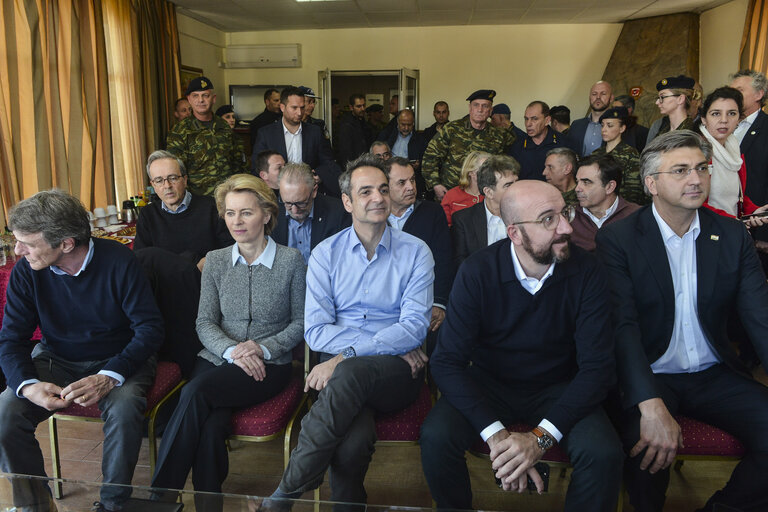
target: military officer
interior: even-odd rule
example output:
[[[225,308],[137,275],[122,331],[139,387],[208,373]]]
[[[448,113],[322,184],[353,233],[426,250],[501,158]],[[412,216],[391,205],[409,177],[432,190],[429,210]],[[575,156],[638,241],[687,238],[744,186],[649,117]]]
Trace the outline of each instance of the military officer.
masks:
[[[493,99],[497,93],[492,90],[478,90],[469,96],[469,115],[459,120],[450,122],[432,138],[427,147],[422,162],[422,172],[428,188],[434,190],[435,197],[439,202],[447,190],[458,185],[464,159],[472,151],[482,151],[492,154],[503,154],[515,140],[516,136],[512,131],[492,126],[488,120],[491,115]]]
[[[245,155],[236,135],[225,120],[215,115],[212,110],[216,97],[212,83],[207,77],[199,77],[192,80],[187,87],[186,96],[193,109],[193,115],[177,123],[168,135],[167,142],[167,149],[183,161],[187,170],[189,192],[200,195],[211,195],[216,185],[231,175],[247,171]]]

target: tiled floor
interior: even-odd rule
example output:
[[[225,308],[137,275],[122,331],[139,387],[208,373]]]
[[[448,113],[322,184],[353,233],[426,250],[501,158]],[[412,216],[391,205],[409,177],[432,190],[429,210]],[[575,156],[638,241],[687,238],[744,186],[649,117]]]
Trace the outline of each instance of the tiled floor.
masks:
[[[386,446],[378,447],[366,479],[366,486],[371,504],[423,507],[431,507],[431,501],[426,483],[421,470],[418,446]],[[283,471],[282,440],[256,444],[233,442],[230,457],[230,474],[224,486],[225,492],[261,496],[269,494],[276,486]],[[544,496],[515,495],[501,492],[494,486],[487,460],[469,456],[468,460],[475,494],[475,506],[487,510],[509,510],[548,511],[561,509],[569,479],[560,477],[560,469],[553,469],[549,493]],[[101,478],[100,464],[102,444],[101,423],[60,422],[59,432],[62,461],[62,477],[98,482]],[[691,462],[685,464],[681,472],[673,472],[666,511],[689,511],[700,506],[712,492],[724,484],[735,463]],[[95,489],[83,490],[65,484],[61,510],[86,510],[98,497]],[[148,444],[145,439],[134,479],[134,485],[148,485],[150,480]],[[46,469],[51,475],[48,424],[43,422],[38,429],[37,433],[46,461]],[[321,497],[328,499],[328,489],[325,483],[321,489]],[[185,501],[185,511],[194,510],[193,503]],[[304,498],[311,499],[311,494],[307,493]]]

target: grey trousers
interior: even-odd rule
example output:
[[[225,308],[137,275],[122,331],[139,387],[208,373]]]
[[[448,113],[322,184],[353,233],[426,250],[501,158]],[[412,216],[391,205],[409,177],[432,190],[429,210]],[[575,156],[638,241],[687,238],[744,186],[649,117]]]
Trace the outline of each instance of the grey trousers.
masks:
[[[146,393],[152,384],[156,366],[154,356],[119,387],[115,387],[98,404],[104,424],[103,428],[104,436],[102,463],[103,482],[130,485],[138,458],[142,437],[143,418],[146,407]],[[54,414],[23,398],[16,397],[16,389],[6,388],[0,395],[0,468],[3,472],[27,475],[45,476],[43,456],[34,434],[38,424]],[[84,377],[98,373],[107,361],[79,362],[67,361],[44,349],[38,343],[32,354],[39,380],[54,383],[63,387]],[[14,505],[19,506],[34,506],[49,499],[49,489],[41,496],[39,484],[32,484],[19,479],[14,481]],[[100,494],[100,501],[109,508],[119,505],[130,496],[131,489],[126,487],[103,485]]]
[[[339,363],[327,385],[319,394],[318,398],[302,421],[297,447],[292,452],[288,466],[279,485],[279,491],[287,494],[315,489],[321,484],[326,470],[330,467],[331,501],[353,503],[365,503],[367,497],[363,483],[373,452],[376,439],[374,417],[376,412],[387,413],[402,409],[414,402],[423,383],[423,376],[413,379],[409,364],[397,356],[382,355],[357,357],[345,360]]]

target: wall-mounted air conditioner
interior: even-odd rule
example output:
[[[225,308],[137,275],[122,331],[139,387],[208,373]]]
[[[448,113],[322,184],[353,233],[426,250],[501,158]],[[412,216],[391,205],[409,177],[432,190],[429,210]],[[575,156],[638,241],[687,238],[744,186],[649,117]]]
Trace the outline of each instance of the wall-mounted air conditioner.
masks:
[[[224,61],[220,63],[220,67],[227,68],[271,68],[294,67],[301,67],[301,45],[297,43],[295,44],[244,45],[236,45],[226,47],[223,52]]]

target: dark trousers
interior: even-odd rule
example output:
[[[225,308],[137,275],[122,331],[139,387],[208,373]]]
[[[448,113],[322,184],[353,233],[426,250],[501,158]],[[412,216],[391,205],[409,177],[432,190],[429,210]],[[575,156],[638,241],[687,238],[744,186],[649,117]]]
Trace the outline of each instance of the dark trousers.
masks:
[[[619,438],[603,409],[598,408],[577,423],[564,437],[561,444],[574,467],[566,498],[565,511],[611,511],[615,509],[619,493],[623,455]],[[440,509],[473,509],[470,478],[464,453],[481,438],[479,434],[462,413],[452,406],[446,397],[442,397],[431,411],[422,427],[420,444],[423,469],[433,498]],[[519,421],[536,426],[562,394],[567,384],[553,385],[535,392],[523,393],[518,389],[511,389],[479,371],[471,370],[478,387],[483,391],[486,401],[496,412],[500,421],[507,426]],[[489,463],[489,479],[492,472]]]
[[[146,408],[146,393],[152,384],[156,365],[154,356],[133,375],[125,379],[124,385],[114,388],[97,403],[104,423],[103,429],[104,435],[102,469],[104,485],[100,492],[100,501],[111,508],[124,502],[131,495],[130,485],[138,459],[142,436],[142,425]],[[36,426],[56,412],[48,411],[24,398],[16,397],[16,389],[6,388],[0,395],[0,470],[4,472],[45,477],[43,456],[35,435]],[[46,350],[39,344],[34,347],[32,355],[38,377],[43,382],[50,382],[64,387],[87,376],[97,374],[108,361],[74,362],[65,360]],[[35,504],[45,503],[51,494],[42,480],[13,480],[14,503],[18,506],[28,506],[34,509]],[[109,486],[109,482],[123,486]]]
[[[681,414],[704,422],[725,430],[738,438],[747,447],[747,453],[734,470],[728,483],[710,499],[710,505],[718,504],[746,511],[768,511],[768,403],[768,388],[753,380],[738,374],[721,364],[697,373],[655,375],[656,390],[671,414]],[[626,459],[625,480],[631,503],[638,512],[662,510],[669,481],[669,469],[660,471],[653,475],[638,468],[645,451],[635,457]],[[637,406],[625,411],[621,419],[621,437],[627,452],[638,442],[640,433],[640,414]]]
[[[292,452],[288,466],[279,485],[279,491],[286,494],[316,489],[322,482],[325,471],[330,467],[331,500],[350,503],[365,503],[367,497],[363,483],[374,450],[375,434],[374,414],[378,412],[387,413],[405,408],[415,400],[423,383],[421,376],[415,379],[411,375],[410,365],[398,356],[381,355],[357,357],[345,360],[338,364],[326,387],[319,393],[318,398],[302,421],[297,447]]]
[[[180,400],[164,433],[160,447],[156,469],[151,486],[170,489],[183,489],[190,469],[193,473],[193,484],[196,491],[220,493],[222,484],[228,473],[228,456],[225,442],[231,431],[230,422],[233,409],[250,406],[268,400],[285,388],[291,376],[291,364],[278,365],[266,364],[266,378],[262,381],[257,381],[245,373],[240,367],[225,362],[218,366],[198,357],[191,381],[182,388]]]

